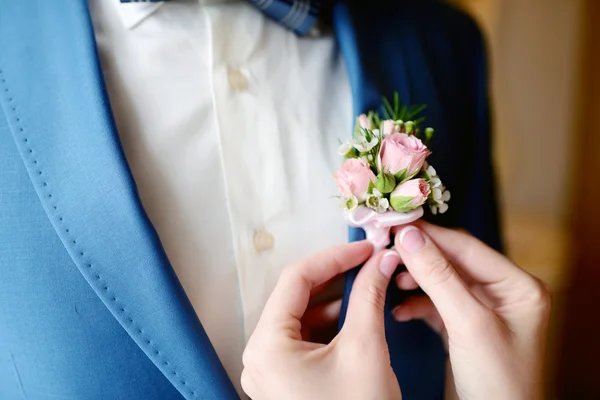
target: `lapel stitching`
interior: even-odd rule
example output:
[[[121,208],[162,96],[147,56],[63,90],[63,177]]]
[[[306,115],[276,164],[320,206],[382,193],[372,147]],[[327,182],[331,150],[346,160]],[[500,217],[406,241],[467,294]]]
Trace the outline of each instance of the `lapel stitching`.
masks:
[[[73,259],[79,259],[79,264],[85,266],[80,270],[99,297],[103,298],[106,305],[112,306],[113,315],[118,318],[122,326],[129,330],[130,335],[137,337],[138,344],[160,369],[164,369],[167,376],[188,395],[194,397],[198,394],[197,390],[190,387],[183,376],[177,370],[173,362],[168,361],[164,353],[159,350],[158,345],[145,334],[143,328],[129,314],[125,305],[119,302],[117,295],[111,290],[107,281],[102,278],[100,267],[95,265],[71,231],[59,208],[60,200],[51,193],[51,179],[43,172],[42,167],[36,158],[34,147],[19,116],[16,98],[9,88],[2,64],[0,59],[0,89],[4,99],[4,110],[13,134],[17,146],[21,155],[39,198],[48,215],[55,221],[55,229],[62,230],[63,235],[59,236],[65,247]]]

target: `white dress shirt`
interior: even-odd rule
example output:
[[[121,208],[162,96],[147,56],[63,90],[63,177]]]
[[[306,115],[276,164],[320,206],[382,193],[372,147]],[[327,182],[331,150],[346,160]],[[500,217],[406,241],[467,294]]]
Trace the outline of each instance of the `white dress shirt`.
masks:
[[[117,0],[89,0],[100,57],[119,134],[144,205],[182,285],[228,373],[240,394],[241,354],[284,265],[347,239],[346,227],[342,219],[332,175],[341,161],[337,153],[338,142],[352,133],[351,95],[347,75],[333,37],[301,38],[269,19],[245,1],[203,1],[159,3],[121,3]]]

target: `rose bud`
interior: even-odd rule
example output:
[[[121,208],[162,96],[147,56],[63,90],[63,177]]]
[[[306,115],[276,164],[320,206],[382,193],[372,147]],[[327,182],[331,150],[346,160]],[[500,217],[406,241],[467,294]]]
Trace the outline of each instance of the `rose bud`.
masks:
[[[354,195],[361,202],[365,201],[369,190],[369,186],[371,182],[375,183],[376,179],[375,175],[371,170],[368,162],[362,159],[347,159],[342,164],[334,176],[338,189],[343,196],[348,197]]]
[[[383,133],[385,136],[390,135],[395,132],[395,124],[394,120],[387,120],[383,121]]]
[[[419,172],[425,160],[431,153],[418,137],[396,133],[385,137],[382,141],[379,156],[379,168],[383,171],[395,175],[398,181],[402,181],[410,178]]]
[[[430,186],[425,179],[412,179],[398,185],[390,195],[390,204],[393,209],[400,212],[405,212],[413,210],[424,204],[431,192]]]
[[[371,129],[371,125],[370,120],[365,114],[361,114],[358,118],[358,123],[361,128],[367,129]]]

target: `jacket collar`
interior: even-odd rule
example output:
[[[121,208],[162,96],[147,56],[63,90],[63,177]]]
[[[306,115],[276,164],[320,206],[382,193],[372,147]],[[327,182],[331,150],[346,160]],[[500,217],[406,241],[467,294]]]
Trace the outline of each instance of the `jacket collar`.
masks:
[[[0,103],[32,182],[51,223],[77,268],[124,329],[158,368],[187,399],[212,397],[222,399],[238,397],[190,304],[162,248],[156,233],[141,204],[116,131],[97,55],[86,0],[51,2],[43,0],[4,0],[0,14]]]

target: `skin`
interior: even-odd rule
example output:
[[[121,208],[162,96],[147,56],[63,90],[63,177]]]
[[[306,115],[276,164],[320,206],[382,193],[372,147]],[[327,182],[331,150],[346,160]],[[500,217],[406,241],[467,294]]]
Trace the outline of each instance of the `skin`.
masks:
[[[390,358],[385,339],[383,316],[385,293],[394,269],[402,261],[409,272],[400,274],[395,282],[401,289],[410,290],[420,286],[427,296],[411,297],[392,312],[398,321],[422,319],[443,336],[449,353],[449,397],[465,399],[541,399],[543,360],[550,304],[549,291],[540,281],[523,271],[503,256],[467,234],[420,222],[396,232],[396,251],[386,251],[372,255],[372,246],[365,241],[335,247],[307,258],[285,269],[244,352],[243,360],[242,387],[252,399],[402,399],[401,391],[390,365]],[[340,304],[327,303],[308,308],[310,298],[326,286],[329,280],[366,261],[353,286],[345,323],[341,331],[327,344],[310,341],[310,330],[321,322],[334,319]]]

